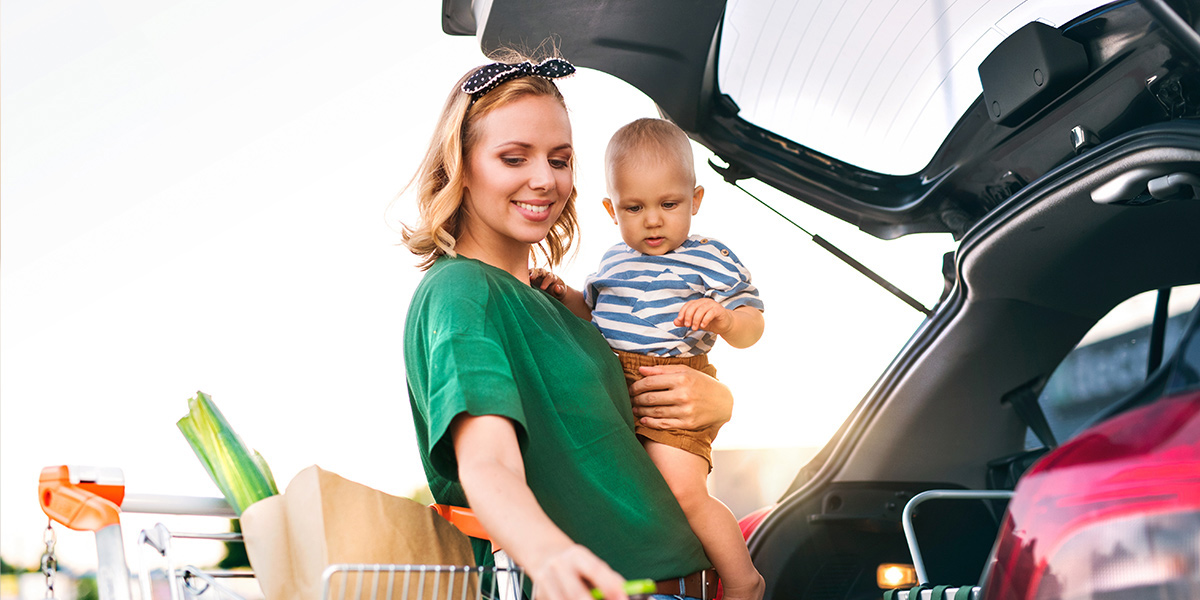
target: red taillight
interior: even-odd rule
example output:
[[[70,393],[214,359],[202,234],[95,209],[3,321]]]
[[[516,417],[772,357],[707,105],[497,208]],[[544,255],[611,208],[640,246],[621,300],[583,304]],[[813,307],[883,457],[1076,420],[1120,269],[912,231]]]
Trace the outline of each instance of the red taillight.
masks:
[[[1038,583],[1034,596],[1035,600],[1051,600],[1105,598],[1200,598],[1200,512],[1145,516],[1141,515],[1097,523],[1081,530],[1065,542],[1051,558]]]
[[[1047,455],[1021,480],[1009,508],[983,590],[989,600],[1039,600],[1112,597],[1175,597],[1173,589],[1196,590],[1200,571],[1200,391],[1159,401],[1102,423]]]
[[[739,525],[744,539],[748,540],[753,533],[763,521],[766,517],[778,505],[770,505],[756,510],[739,519]]]

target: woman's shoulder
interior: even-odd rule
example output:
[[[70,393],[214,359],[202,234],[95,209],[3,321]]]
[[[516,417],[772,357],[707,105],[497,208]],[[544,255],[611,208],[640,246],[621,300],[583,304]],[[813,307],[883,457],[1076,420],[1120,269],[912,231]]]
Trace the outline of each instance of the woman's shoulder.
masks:
[[[509,274],[498,268],[476,259],[460,256],[455,257],[443,256],[432,264],[424,279],[438,285],[475,286],[490,286],[505,285],[516,280]]]
[[[436,260],[426,273],[425,279],[434,281],[449,280],[465,277],[476,279],[484,278],[488,265],[477,260],[460,256],[455,257],[443,256]]]
[[[444,256],[435,261],[423,277],[414,294],[414,299],[446,300],[460,298],[478,298],[487,296],[494,283],[493,278],[488,265],[469,258]]]
[[[431,266],[418,286],[413,301],[420,300],[429,301],[429,297],[436,297],[436,302],[451,304],[464,301],[470,303],[486,303],[491,297],[508,297],[522,293],[530,289],[528,284],[521,282],[506,271],[472,258],[442,256]]]
[[[437,330],[473,330],[484,321],[495,292],[487,265],[471,259],[463,258],[440,257],[428,270],[414,292],[408,310],[409,328],[414,331],[426,329]]]

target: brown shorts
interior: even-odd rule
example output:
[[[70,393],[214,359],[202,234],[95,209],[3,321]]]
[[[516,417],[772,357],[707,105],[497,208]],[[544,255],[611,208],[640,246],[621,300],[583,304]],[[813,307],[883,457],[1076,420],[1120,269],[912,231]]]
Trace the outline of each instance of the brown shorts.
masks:
[[[669,429],[665,430],[646,427],[639,424],[634,428],[637,436],[659,443],[684,450],[703,458],[708,462],[710,471],[712,467],[712,445],[720,426],[713,426],[698,430]],[[709,363],[706,354],[688,357],[670,357],[652,356],[614,350],[620,360],[628,385],[643,378],[637,367],[642,366],[681,365],[696,369],[716,379],[716,368]]]

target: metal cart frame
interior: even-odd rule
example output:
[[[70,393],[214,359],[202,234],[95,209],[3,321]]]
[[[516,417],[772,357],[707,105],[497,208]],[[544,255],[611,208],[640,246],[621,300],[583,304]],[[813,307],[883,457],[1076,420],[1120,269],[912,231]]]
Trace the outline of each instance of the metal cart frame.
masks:
[[[237,515],[223,498],[138,494],[125,494],[124,475],[120,469],[63,465],[43,468],[39,482],[39,503],[51,520],[73,530],[94,532],[97,549],[97,584],[100,600],[135,600],[126,556],[120,518],[122,513],[203,516],[237,519]],[[511,600],[522,599],[526,582],[522,570],[512,565],[503,552],[496,552],[497,566],[482,567],[429,565],[339,564],[329,566],[322,575],[323,599],[350,600],[360,598],[410,600],[481,600],[488,598]],[[221,579],[254,577],[250,571],[205,571],[189,565],[176,566],[171,551],[173,539],[200,539],[227,542],[242,542],[241,533],[204,533],[174,532],[161,523],[138,533],[139,549],[144,556],[147,546],[165,559],[171,600],[194,598],[242,600],[240,596],[221,583]],[[151,579],[146,559],[139,557],[139,600],[152,600]],[[451,516],[450,520],[469,534],[473,516]],[[444,516],[449,507],[433,507]]]

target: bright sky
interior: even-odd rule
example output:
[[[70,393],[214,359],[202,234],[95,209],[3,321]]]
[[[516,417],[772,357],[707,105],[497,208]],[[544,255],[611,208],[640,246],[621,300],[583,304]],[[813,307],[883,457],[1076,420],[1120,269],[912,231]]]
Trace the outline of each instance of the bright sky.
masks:
[[[219,496],[175,424],[197,389],[210,394],[245,440],[268,459],[281,486],[301,469],[313,463],[384,491],[406,495],[424,482],[415,450],[402,367],[403,316],[420,274],[400,242],[398,222],[412,217],[410,196],[391,202],[412,176],[446,93],[462,72],[484,61],[473,39],[442,35],[437,2],[260,2],[157,0],[109,2],[10,0],[0,21],[0,194],[3,198],[0,243],[0,555],[21,566],[37,563],[45,520],[36,503],[36,480],[43,465],[76,464],[122,467],[129,492]],[[819,446],[831,435],[920,322],[921,316],[810,242],[805,236],[711,173],[707,152],[697,146],[697,172],[708,193],[693,230],[729,243],[753,273],[767,307],[765,337],[750,350],[716,349],[712,359],[737,398],[734,419],[721,433],[717,448]],[[620,124],[657,113],[645,95],[606,75],[586,70],[561,83],[575,127],[583,237],[576,260],[560,273],[577,286],[619,235],[603,210],[602,152],[608,137]],[[954,248],[949,236],[917,235],[885,243],[757,183],[747,183],[752,190],[810,230],[822,234],[931,307],[941,292],[941,254]],[[60,561],[86,568],[96,560],[91,535],[59,530]]]

